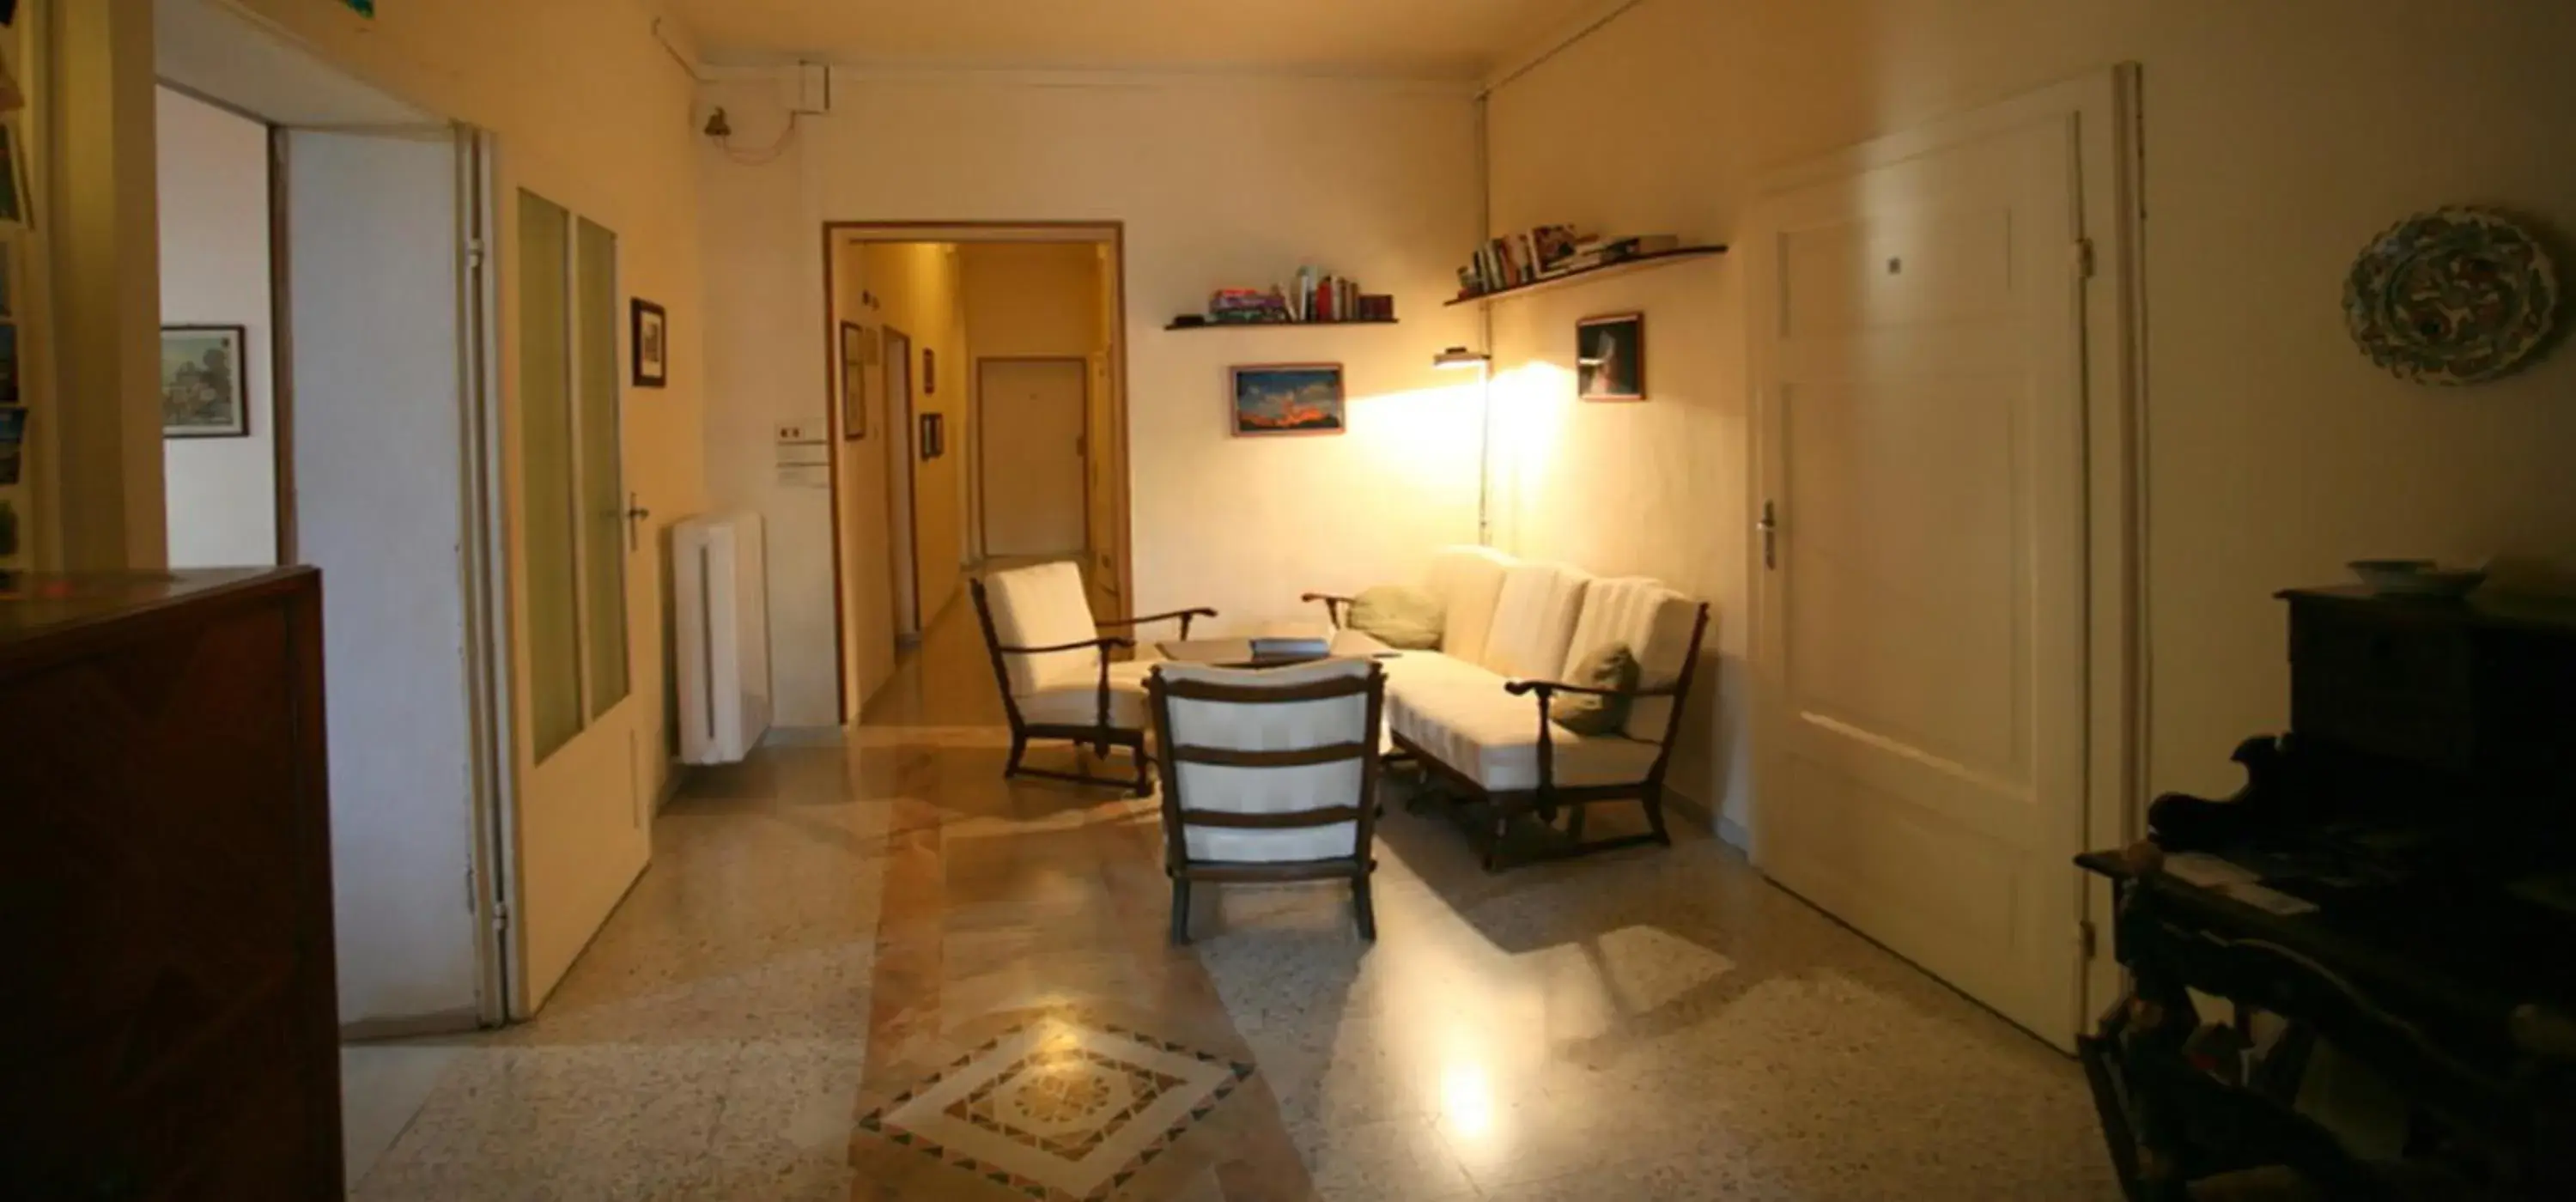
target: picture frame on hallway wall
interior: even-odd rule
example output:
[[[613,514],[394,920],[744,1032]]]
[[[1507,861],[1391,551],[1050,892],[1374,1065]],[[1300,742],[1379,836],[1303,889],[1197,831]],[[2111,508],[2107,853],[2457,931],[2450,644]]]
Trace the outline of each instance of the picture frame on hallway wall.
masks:
[[[235,325],[181,325],[163,327],[160,378],[165,438],[232,438],[250,435],[246,359],[247,327]]]
[[[937,362],[935,349],[925,347],[922,352],[922,388],[924,395],[935,395],[937,391]]]
[[[1229,419],[1235,437],[1339,435],[1347,432],[1347,395],[1343,364],[1337,363],[1240,365],[1230,368]]]
[[[664,306],[639,298],[631,300],[631,327],[632,385],[639,388],[665,388],[668,381],[668,318]]]
[[[845,441],[865,440],[868,431],[866,393],[867,368],[871,365],[870,349],[874,344],[873,337],[864,326],[844,320],[840,325],[842,435]]]
[[[933,460],[944,456],[946,451],[944,433],[944,414],[937,412],[928,412],[919,415],[920,428],[919,441],[919,458],[924,461]]]
[[[1578,322],[1576,351],[1578,396],[1587,401],[1634,402],[1648,400],[1646,388],[1646,353],[1643,314],[1634,312],[1585,318]]]

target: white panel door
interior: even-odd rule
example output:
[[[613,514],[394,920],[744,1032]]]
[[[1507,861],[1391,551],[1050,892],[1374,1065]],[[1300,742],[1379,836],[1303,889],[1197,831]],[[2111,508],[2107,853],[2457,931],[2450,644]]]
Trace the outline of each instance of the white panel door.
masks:
[[[1766,528],[1757,544],[1761,780],[1757,839],[1762,867],[1781,883],[2042,1037],[2070,1047],[2080,1011],[2080,880],[2069,859],[2082,848],[2086,780],[2087,518],[2077,124],[2061,106],[2004,106],[1857,156],[1765,198],[1756,224],[1753,340]]]
[[[987,556],[1078,556],[1086,547],[1086,413],[1088,365],[1084,359],[1011,360],[990,358],[979,363],[982,424],[984,546]]]
[[[466,880],[476,861],[476,760],[480,753],[469,692],[469,588],[459,550],[467,546],[466,433],[459,140],[451,136],[289,131],[284,148],[293,435],[291,441],[296,561],[322,569],[340,1008],[343,1023],[443,1021],[470,1028],[479,1014],[485,935]]]

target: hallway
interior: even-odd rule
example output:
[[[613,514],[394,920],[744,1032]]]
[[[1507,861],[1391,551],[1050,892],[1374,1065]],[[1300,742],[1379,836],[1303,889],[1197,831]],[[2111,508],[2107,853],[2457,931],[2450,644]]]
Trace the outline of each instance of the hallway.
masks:
[[[1152,803],[998,778],[1007,738],[971,607],[950,607],[844,748],[771,748],[739,768],[697,774],[655,825],[655,862],[536,1023],[463,1042],[420,1113],[353,1192],[362,1199],[676,1198],[1179,1199],[2083,1198],[2116,1196],[2077,1066],[1775,889],[1716,840],[1685,835],[1674,849],[1487,877],[1447,825],[1391,806],[1380,844],[1377,945],[1352,934],[1346,890],[1320,885],[1201,890],[1194,947],[1172,949]]]

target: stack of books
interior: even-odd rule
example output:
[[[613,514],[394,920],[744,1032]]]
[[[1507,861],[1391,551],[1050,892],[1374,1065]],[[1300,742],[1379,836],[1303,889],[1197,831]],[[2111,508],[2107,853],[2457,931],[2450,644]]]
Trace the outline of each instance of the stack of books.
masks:
[[[1673,251],[1682,245],[1675,235],[1643,235],[1612,239],[1596,235],[1582,235],[1569,225],[1538,226],[1527,232],[1495,238],[1477,250],[1471,262],[1459,269],[1460,298],[1469,298],[1611,264],[1639,256]]]
[[[1268,289],[1224,288],[1212,293],[1205,318],[1206,324],[1259,324],[1350,322],[1389,322],[1397,320],[1393,295],[1366,293],[1355,280],[1339,277],[1302,267],[1293,283]],[[1178,324],[1192,324],[1186,317]]]

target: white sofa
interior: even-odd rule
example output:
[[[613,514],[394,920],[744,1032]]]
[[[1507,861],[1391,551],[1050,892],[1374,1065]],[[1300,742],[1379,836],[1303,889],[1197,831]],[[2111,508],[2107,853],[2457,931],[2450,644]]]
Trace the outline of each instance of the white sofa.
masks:
[[[1568,565],[1520,561],[1487,548],[1455,547],[1436,552],[1421,584],[1443,604],[1445,630],[1438,650],[1406,652],[1387,659],[1386,738],[1473,803],[1489,871],[1501,867],[1504,835],[1515,815],[1566,813],[1565,838],[1552,855],[1584,854],[1648,842],[1669,843],[1662,814],[1663,781],[1683,699],[1694,681],[1709,608],[1650,578],[1599,578]],[[1614,641],[1629,644],[1643,671],[1620,733],[1587,737],[1555,725],[1547,717],[1557,697],[1587,691],[1564,683],[1571,669]],[[1587,843],[1582,840],[1583,813],[1593,803],[1642,802],[1652,830],[1647,834]],[[1349,599],[1316,594],[1337,621],[1346,618]]]

